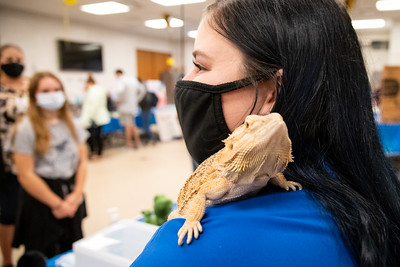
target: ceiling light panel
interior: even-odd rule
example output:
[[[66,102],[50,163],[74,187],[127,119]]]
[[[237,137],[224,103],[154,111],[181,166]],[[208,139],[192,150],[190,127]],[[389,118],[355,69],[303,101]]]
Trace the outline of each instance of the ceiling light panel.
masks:
[[[371,19],[367,20],[352,20],[352,24],[355,30],[356,29],[371,29],[384,28],[386,24],[385,20],[383,19]]]
[[[194,40],[197,36],[198,31],[196,30],[191,30],[193,31],[189,31],[187,34],[190,38],[194,38]]]
[[[174,27],[173,28],[177,27],[181,27],[185,24],[184,23],[181,19],[174,18],[171,18],[169,21],[169,23],[170,27]]]
[[[385,11],[400,10],[400,1],[398,0],[381,0],[376,2],[376,6],[377,10],[381,11]]]
[[[190,4],[192,4],[204,2],[207,0],[151,0],[151,1],[160,5],[167,6],[175,6],[185,4],[185,5]]]
[[[152,20],[149,20],[145,21],[145,26],[150,28],[157,29],[163,29],[167,27],[167,23],[165,19],[156,19]]]
[[[81,11],[92,14],[99,15],[105,15],[121,13],[129,12],[130,10],[129,6],[113,1],[110,1],[106,2],[97,3],[93,4],[83,5],[80,8]]]
[[[167,21],[164,19],[156,19],[152,20],[149,20],[145,21],[145,26],[150,28],[157,29],[163,29],[168,27]],[[182,20],[175,18],[170,18],[169,21],[169,26],[173,28],[180,27],[181,27],[185,24],[184,23]]]

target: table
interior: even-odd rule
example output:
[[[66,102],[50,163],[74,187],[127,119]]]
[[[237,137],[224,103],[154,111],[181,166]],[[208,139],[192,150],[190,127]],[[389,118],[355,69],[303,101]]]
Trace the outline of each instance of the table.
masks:
[[[381,142],[383,146],[385,154],[390,157],[393,156],[400,156],[400,124],[386,124],[379,123],[377,126],[380,139]]]
[[[110,122],[107,124],[103,125],[102,129],[102,133],[105,134],[111,133],[117,131],[122,131],[125,129],[124,128],[119,122],[119,118],[117,117],[111,117]],[[135,118],[135,122],[138,128],[142,128],[143,126],[141,115],[141,112],[139,112],[139,113]],[[150,124],[156,124],[155,116],[153,111],[151,111],[150,120]]]

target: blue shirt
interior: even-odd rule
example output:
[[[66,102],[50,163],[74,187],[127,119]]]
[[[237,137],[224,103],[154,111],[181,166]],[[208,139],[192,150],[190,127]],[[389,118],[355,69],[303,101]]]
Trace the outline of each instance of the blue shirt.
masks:
[[[355,266],[352,256],[345,245],[329,212],[318,206],[311,198],[306,190],[292,192],[272,191],[262,193],[249,199],[208,207],[202,220],[203,233],[201,233],[199,239],[193,239],[191,244],[179,246],[177,232],[184,223],[184,219],[174,219],[163,224],[154,235],[143,251],[131,266],[137,267],[142,266],[271,266]]]

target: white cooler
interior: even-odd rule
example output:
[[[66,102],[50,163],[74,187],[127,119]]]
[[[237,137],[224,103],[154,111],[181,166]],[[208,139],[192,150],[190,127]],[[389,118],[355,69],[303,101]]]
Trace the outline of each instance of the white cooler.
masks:
[[[87,267],[91,266],[102,267],[129,267],[130,265],[138,256],[143,250],[145,246],[158,228],[157,226],[149,224],[132,219],[125,219],[115,223],[91,236],[81,239],[73,244],[73,252],[75,256],[75,267]]]

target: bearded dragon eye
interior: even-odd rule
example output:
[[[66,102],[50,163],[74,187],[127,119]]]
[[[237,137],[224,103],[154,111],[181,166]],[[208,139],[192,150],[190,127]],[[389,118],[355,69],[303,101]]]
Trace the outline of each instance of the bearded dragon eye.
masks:
[[[230,144],[229,147],[230,150],[233,150],[233,144]]]
[[[247,121],[245,124],[246,128],[249,128],[249,123]]]

